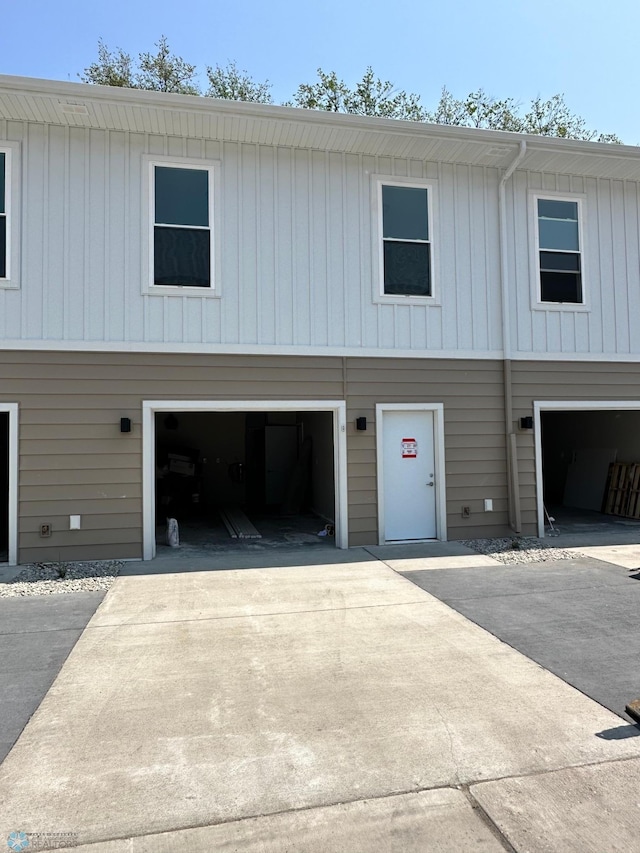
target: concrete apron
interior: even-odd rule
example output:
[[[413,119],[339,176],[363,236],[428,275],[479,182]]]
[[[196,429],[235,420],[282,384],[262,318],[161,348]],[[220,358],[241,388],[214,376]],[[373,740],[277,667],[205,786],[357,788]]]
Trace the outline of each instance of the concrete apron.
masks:
[[[549,849],[618,850],[610,843],[620,825],[638,828],[638,805],[613,797],[612,775],[621,790],[637,776],[640,756],[640,738],[606,735],[625,728],[623,721],[470,622],[381,563],[368,561],[331,565],[120,577],[75,647],[61,673],[0,770],[0,839],[17,830],[52,834],[72,832],[95,853],[114,853],[173,850],[181,842],[196,850],[318,850],[327,851],[504,849],[461,790],[432,790],[473,784],[481,802],[508,838],[527,832],[522,823],[539,821],[539,804],[552,801],[565,823],[572,823],[572,785],[543,787],[552,772],[589,765],[591,791],[601,805],[599,827],[609,846],[591,847],[576,816],[573,847],[551,841]],[[498,809],[500,785],[508,794],[519,779],[530,787],[523,811]]]

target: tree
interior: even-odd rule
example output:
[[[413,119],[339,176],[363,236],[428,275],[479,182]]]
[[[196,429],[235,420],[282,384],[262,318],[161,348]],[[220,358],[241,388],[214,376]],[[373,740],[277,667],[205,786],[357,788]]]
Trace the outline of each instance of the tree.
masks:
[[[194,82],[197,67],[184,61],[181,57],[171,54],[166,36],[162,36],[156,44],[157,54],[141,53],[139,57],[139,70],[135,79],[137,88],[149,90],[195,95],[200,95],[200,89]]]
[[[157,52],[153,54],[148,52],[139,54],[136,68],[131,57],[119,47],[112,53],[101,39],[98,44],[98,60],[87,67],[80,77],[83,82],[99,85],[104,85],[197,95],[201,92],[195,83],[196,67],[186,62],[182,58],[172,54],[165,36],[162,36],[156,44]]]
[[[208,65],[206,70],[209,83],[209,87],[205,94],[210,97],[239,101],[264,103],[269,104],[273,102],[270,90],[271,86],[270,81],[256,82],[250,77],[246,71],[238,69],[236,62],[230,61],[225,68],[217,64],[214,69]]]
[[[392,83],[375,77],[372,68],[368,67],[359,83],[352,89],[332,71],[328,73],[318,68],[318,82],[300,85],[294,95],[292,102],[287,105],[310,109],[419,121],[424,120],[425,112],[421,106],[419,96],[396,90]]]
[[[393,82],[376,77],[370,65],[353,89],[333,71],[327,73],[319,67],[316,81],[299,85],[291,100],[283,105],[302,108],[458,126],[465,126],[573,139],[620,143],[620,139],[614,134],[604,134],[588,128],[585,119],[571,112],[561,93],[544,100],[539,96],[533,99],[525,111],[514,98],[496,99],[481,88],[458,100],[445,86],[434,109],[430,112],[422,106],[419,95],[396,89]],[[98,43],[98,60],[85,68],[80,78],[85,83],[196,95],[203,94],[197,82],[197,67],[171,53],[167,38],[163,35],[156,44],[156,53],[140,53],[136,62],[120,48],[111,52],[101,39]],[[270,81],[257,81],[231,61],[225,66],[206,66],[206,73],[209,85],[205,93],[207,97],[272,104]]]
[[[132,60],[130,55],[117,48],[115,52],[111,53],[101,38],[98,43],[98,61],[86,67],[80,78],[83,82],[98,85],[135,88]]]
[[[538,135],[585,140],[593,140],[612,143],[620,143],[620,139],[613,134],[603,134],[588,128],[584,119],[572,113],[566,104],[562,94],[557,94],[546,101],[539,97],[533,99],[528,110],[523,113],[519,103],[512,98],[500,100],[488,95],[481,89],[468,95],[462,99],[457,99],[444,87],[435,110],[426,114],[425,120],[435,123],[510,131]]]
[[[434,111],[426,113],[425,120],[433,123],[519,132],[523,132],[523,122],[517,113],[519,106],[512,97],[500,101],[486,94],[483,89],[470,93],[465,99],[457,99],[449,92],[447,88],[443,87],[440,99]]]
[[[620,144],[621,140],[614,134],[604,134],[597,131],[588,129],[584,119],[571,113],[561,94],[557,94],[544,102],[539,96],[532,100],[530,110],[524,117],[524,132],[527,133],[558,137]]]

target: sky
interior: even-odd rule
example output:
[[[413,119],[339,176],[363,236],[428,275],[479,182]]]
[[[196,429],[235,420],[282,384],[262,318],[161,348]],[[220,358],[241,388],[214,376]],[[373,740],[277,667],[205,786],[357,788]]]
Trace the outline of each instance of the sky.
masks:
[[[592,0],[482,0],[456,0],[435,3],[430,0],[323,0],[322,5],[290,0],[238,0],[234,3],[208,0],[111,0],[107,4],[73,0],[0,0],[2,27],[0,31],[0,73],[72,81],[97,57],[98,38],[112,49],[119,47],[133,55],[152,50],[160,35],[165,35],[173,52],[201,68],[233,61],[257,80],[270,80],[275,101],[289,100],[300,83],[315,81],[317,68],[333,72],[353,86],[370,64],[377,76],[393,82],[397,88],[420,94],[423,106],[433,109],[445,84],[456,98],[481,88],[496,98],[513,97],[525,107],[533,97],[562,93],[571,110],[600,132],[616,133],[626,144],[640,144],[640,113],[635,100],[640,75],[637,62],[640,9],[639,0],[615,0],[606,4]]]

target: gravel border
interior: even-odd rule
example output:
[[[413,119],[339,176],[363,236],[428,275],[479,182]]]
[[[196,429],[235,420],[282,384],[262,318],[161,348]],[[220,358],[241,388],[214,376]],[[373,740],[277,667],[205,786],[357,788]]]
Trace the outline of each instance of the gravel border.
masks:
[[[71,562],[60,561],[30,564],[23,567],[16,576],[9,581],[0,584],[0,598],[58,594],[93,591],[106,591],[111,587],[124,564],[120,561]]]
[[[0,598],[58,594],[93,591],[107,591],[113,584],[124,565],[122,561],[104,560],[87,562],[42,562],[24,566],[17,575],[7,582],[0,583]],[[481,554],[489,556],[504,564],[517,564],[574,559],[579,552],[562,549],[534,537],[513,537],[459,540],[459,544],[467,547]]]
[[[575,559],[577,552],[556,547],[552,544],[546,544],[546,540],[541,540],[534,537],[522,537],[515,536],[501,538],[460,540],[460,544],[464,545],[481,554],[489,556],[505,564],[520,564],[571,559]]]

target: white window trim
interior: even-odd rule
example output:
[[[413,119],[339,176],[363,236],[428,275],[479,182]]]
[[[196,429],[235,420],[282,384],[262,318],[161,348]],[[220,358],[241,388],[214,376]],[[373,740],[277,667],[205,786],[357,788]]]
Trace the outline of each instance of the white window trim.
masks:
[[[531,300],[532,310],[543,311],[578,312],[586,312],[590,310],[588,285],[586,265],[586,248],[584,239],[585,223],[586,195],[579,193],[568,193],[564,192],[535,190],[530,192],[530,244],[532,248],[530,263],[531,271]],[[581,273],[582,303],[565,303],[543,302],[541,298],[540,256],[538,221],[538,200],[545,200],[564,201],[578,203],[578,233],[581,263]]]
[[[157,155],[143,155],[143,209],[146,213],[146,220],[143,232],[145,243],[143,249],[142,294],[148,296],[172,296],[210,298],[219,298],[221,294],[220,282],[221,278],[220,250],[221,242],[220,228],[221,224],[220,208],[221,198],[220,161]],[[154,237],[155,215],[154,166],[204,170],[209,173],[209,229],[211,234],[210,253],[210,287],[206,287],[154,285]]]
[[[342,400],[232,400],[228,401],[196,400],[143,400],[142,406],[143,508],[143,560],[154,559],[156,551],[155,526],[155,441],[155,412],[305,412],[330,412],[333,418],[335,509],[336,528],[335,533],[336,546],[340,549],[348,549],[348,517],[346,403]]]
[[[19,275],[20,265],[20,199],[21,191],[19,178],[20,174],[20,148],[19,143],[0,141],[0,152],[5,154],[5,200],[6,230],[6,276],[0,279],[0,289],[18,289],[20,285]]]
[[[439,306],[438,271],[439,266],[437,181],[433,179],[378,175],[371,175],[371,186],[373,250],[372,268],[373,272],[373,303],[412,305],[426,305]],[[391,294],[384,294],[384,255],[383,222],[382,189],[383,185],[421,188],[427,190],[430,254],[431,296],[422,296]]]

